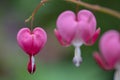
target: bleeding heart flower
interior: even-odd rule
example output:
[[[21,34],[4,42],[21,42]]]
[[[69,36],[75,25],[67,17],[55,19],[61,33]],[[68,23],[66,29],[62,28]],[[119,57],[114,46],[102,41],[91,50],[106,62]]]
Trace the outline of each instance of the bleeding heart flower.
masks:
[[[32,73],[35,71],[35,62],[34,57],[44,46],[47,40],[47,36],[45,31],[41,28],[38,27],[36,28],[32,31],[31,32],[29,28],[23,28],[19,31],[17,35],[17,39],[18,43],[23,50],[30,56],[30,60],[28,64],[28,70],[31,74]]]
[[[99,27],[96,31],[96,21],[95,17],[90,11],[86,10],[80,10],[76,16],[72,11],[66,11],[60,14],[57,20],[57,27],[54,31],[56,36],[58,40],[62,46],[68,46],[73,45],[75,48],[75,54],[73,60],[73,61],[77,67],[79,66],[82,61],[80,47],[82,44],[89,45],[93,45],[98,37],[100,32],[100,28]]]
[[[100,66],[101,67],[106,70],[116,69],[116,71],[115,75],[114,80],[120,80],[119,76],[120,78],[120,33],[114,30],[111,30],[107,32],[101,37],[99,45],[100,51],[101,54],[100,54],[97,52],[94,53],[94,57],[96,61]]]

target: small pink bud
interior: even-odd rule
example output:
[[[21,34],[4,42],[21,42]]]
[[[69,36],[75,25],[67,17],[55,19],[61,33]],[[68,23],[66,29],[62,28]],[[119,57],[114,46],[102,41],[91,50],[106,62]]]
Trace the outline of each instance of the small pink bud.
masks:
[[[30,60],[28,64],[28,72],[30,73],[34,73],[34,72],[36,68],[35,63],[34,56],[39,53],[39,52],[44,46],[47,40],[47,36],[45,31],[41,28],[38,27],[36,28],[32,31],[31,32],[29,28],[24,28],[20,29],[20,30],[17,35],[17,39],[18,43],[23,50],[30,56]]]
[[[100,66],[102,68],[106,70],[116,69],[116,71],[115,75],[114,80],[119,80],[120,78],[120,73],[119,75],[120,71],[120,33],[114,30],[111,30],[103,34],[103,36],[101,37],[99,45],[100,51],[101,54],[100,54],[97,52],[94,53],[94,57],[96,61]]]
[[[55,35],[60,43],[60,44],[64,46],[68,46],[73,45],[75,48],[75,54],[73,60],[73,61],[77,67],[79,66],[82,61],[81,54],[80,46],[82,46],[82,44],[89,45],[93,45],[97,39],[100,33],[100,29],[99,27],[96,31],[96,19],[93,13],[87,10],[80,10],[77,14],[77,15],[71,11],[66,11],[62,13],[59,15],[56,23],[57,27],[54,31]]]

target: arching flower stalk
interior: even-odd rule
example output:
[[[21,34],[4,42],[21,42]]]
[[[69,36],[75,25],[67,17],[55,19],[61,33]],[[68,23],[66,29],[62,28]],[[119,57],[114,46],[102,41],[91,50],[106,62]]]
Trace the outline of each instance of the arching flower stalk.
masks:
[[[67,46],[65,47],[72,45],[75,47],[75,52],[73,60],[74,64],[78,67],[82,61],[81,52],[80,48],[83,44],[88,45],[93,45],[98,37],[100,33],[100,29],[99,27],[96,31],[96,19],[92,12],[91,12],[87,10],[80,10],[77,14],[77,16],[74,12],[67,10],[69,11],[66,11],[60,14],[58,18],[56,23],[57,27],[54,31],[56,36],[58,40],[62,46]]]
[[[105,70],[110,70],[115,69],[116,71],[114,76],[114,80],[120,80],[120,33],[114,30],[111,30],[107,32],[101,37],[99,45],[100,53],[100,54],[97,52],[94,53],[94,57],[99,66]]]
[[[41,28],[39,27],[37,27],[32,31],[31,32],[29,28],[24,28],[20,29],[20,30],[17,35],[17,40],[19,45],[23,50],[24,51],[28,54],[30,59],[29,58],[28,69],[29,73],[34,73],[34,72],[36,68],[34,56],[39,53],[39,52],[44,46],[47,40],[47,36],[45,31]]]

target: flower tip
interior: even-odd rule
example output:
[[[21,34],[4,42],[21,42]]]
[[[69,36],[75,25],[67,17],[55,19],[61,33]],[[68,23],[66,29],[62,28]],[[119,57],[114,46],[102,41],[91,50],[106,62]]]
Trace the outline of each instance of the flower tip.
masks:
[[[93,57],[98,65],[102,68],[104,69],[105,64],[102,59],[98,52],[94,52],[93,55]]]
[[[32,74],[34,73],[36,69],[36,65],[34,63],[34,67],[32,68],[30,63],[29,62],[28,67],[27,69],[29,73]]]
[[[113,66],[108,65],[108,63],[104,60],[106,59],[102,59],[104,58],[97,52],[94,52],[93,56],[96,62],[101,68],[105,70],[109,70],[113,69]]]
[[[28,64],[28,68],[27,68],[29,73],[32,74],[35,72],[36,68],[34,56],[30,56],[30,60]]]
[[[100,35],[101,29],[100,27],[99,27],[94,34],[92,38],[91,45],[93,45],[96,41],[99,35]]]
[[[91,46],[95,43],[98,38],[99,34],[100,36],[101,28],[99,27],[94,34],[90,40],[85,41],[85,45],[90,46]]]
[[[78,67],[79,67],[82,62],[83,61],[75,57],[73,58],[73,62],[77,68]]]
[[[100,56],[98,53],[99,52],[94,52],[93,55],[94,59],[98,62],[99,62]]]
[[[78,67],[81,65],[78,63],[76,63],[75,66]]]
[[[99,35],[101,31],[101,30],[100,26],[96,31],[97,34]]]

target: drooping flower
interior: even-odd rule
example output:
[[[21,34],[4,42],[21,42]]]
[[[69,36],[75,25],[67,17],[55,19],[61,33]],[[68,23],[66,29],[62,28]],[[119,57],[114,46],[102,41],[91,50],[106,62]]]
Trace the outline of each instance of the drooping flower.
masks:
[[[81,44],[89,45],[93,45],[98,37],[100,32],[100,28],[99,27],[96,31],[96,19],[92,12],[91,12],[87,10],[80,10],[77,15],[73,12],[68,10],[69,11],[66,11],[60,14],[58,18],[56,23],[57,27],[54,31],[56,36],[58,40],[62,46],[68,46],[73,45],[75,48],[75,52],[73,60],[74,64],[78,67],[82,61],[80,47],[83,45]]]
[[[100,67],[106,70],[109,70],[116,69],[115,76],[114,75],[114,80],[120,80],[120,33],[114,30],[111,30],[109,31],[104,34],[103,35],[100,40],[99,46],[100,52],[100,54],[97,52],[94,53],[94,57],[96,61],[99,65]]]
[[[20,47],[29,55],[30,59],[29,63],[28,64],[28,69],[29,73],[33,73],[34,72],[36,68],[35,63],[34,56],[39,53],[39,52],[44,46],[47,40],[47,37],[46,32],[41,28],[37,27],[32,31],[28,28],[24,28],[20,29],[20,30],[17,35],[17,40]]]

